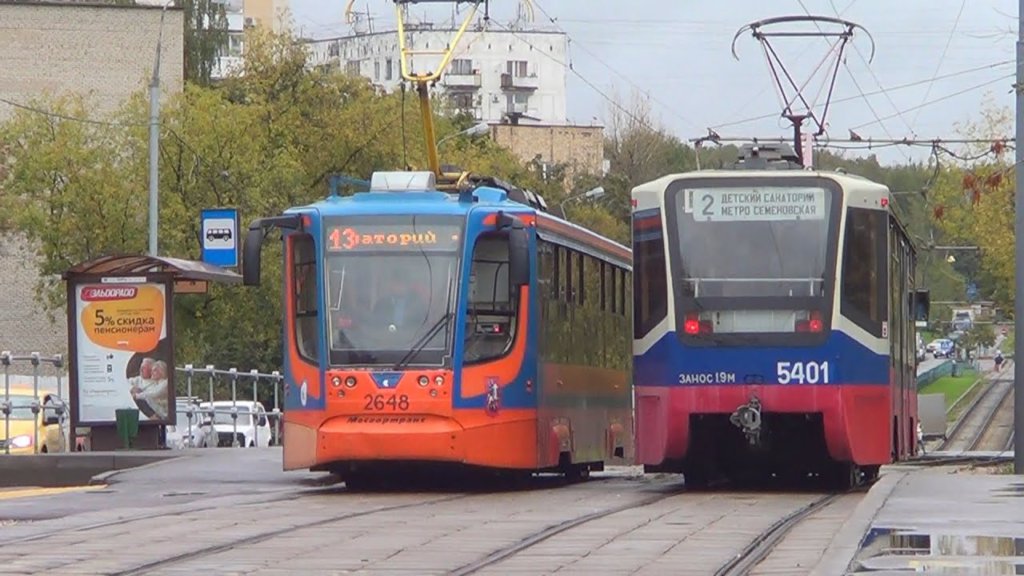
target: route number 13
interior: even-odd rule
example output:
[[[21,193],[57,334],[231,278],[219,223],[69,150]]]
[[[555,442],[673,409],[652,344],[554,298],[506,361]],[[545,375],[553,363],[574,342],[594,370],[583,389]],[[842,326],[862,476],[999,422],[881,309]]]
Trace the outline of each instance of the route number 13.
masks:
[[[777,362],[777,377],[780,384],[815,384],[822,383],[827,384],[830,382],[829,367],[829,361],[815,362]]]

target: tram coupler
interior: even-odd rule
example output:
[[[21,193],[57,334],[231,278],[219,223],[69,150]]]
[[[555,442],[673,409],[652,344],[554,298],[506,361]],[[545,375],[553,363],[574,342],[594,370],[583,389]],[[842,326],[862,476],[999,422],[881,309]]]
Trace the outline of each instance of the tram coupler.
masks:
[[[740,406],[730,415],[730,422],[742,430],[751,445],[757,445],[760,441],[760,434],[762,429],[761,406],[760,402],[757,397],[752,397],[748,403]]]

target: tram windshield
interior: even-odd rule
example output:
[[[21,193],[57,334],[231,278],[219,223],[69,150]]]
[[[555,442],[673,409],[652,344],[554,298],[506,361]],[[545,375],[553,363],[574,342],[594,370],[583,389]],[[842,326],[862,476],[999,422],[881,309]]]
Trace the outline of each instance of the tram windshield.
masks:
[[[462,219],[457,217],[395,216],[362,216],[328,221],[326,228],[328,315],[331,365],[394,365],[402,361],[422,365],[441,365],[448,354],[458,274],[459,255],[462,245]]]
[[[755,333],[820,332],[825,328],[834,262],[835,212],[839,205],[839,190],[828,185],[792,178],[786,180],[738,178],[720,182],[710,179],[680,188],[667,199],[674,205],[672,240],[673,273],[682,321],[689,334]]]
[[[822,297],[827,274],[828,238],[832,200],[830,191],[817,187],[722,187],[687,189],[676,196],[679,251],[678,269],[682,277],[684,294],[693,297]]]

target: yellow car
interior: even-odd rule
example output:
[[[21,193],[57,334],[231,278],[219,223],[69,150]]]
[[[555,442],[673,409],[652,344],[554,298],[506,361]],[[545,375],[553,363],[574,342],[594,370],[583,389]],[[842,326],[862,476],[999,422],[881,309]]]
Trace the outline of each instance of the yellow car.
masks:
[[[6,454],[9,448],[9,454],[27,454],[63,452],[67,450],[68,426],[68,408],[66,403],[55,394],[40,391],[39,396],[34,396],[33,388],[11,387],[9,398],[4,396],[4,388],[0,383],[0,455]],[[6,399],[10,404],[10,415],[6,423],[3,408]],[[39,400],[39,414],[33,414],[32,409],[33,400]]]

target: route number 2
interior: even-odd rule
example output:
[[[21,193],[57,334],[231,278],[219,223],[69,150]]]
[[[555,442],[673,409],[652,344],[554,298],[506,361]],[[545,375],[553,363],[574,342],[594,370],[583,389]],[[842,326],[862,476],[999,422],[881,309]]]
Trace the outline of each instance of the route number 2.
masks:
[[[777,377],[780,384],[815,384],[822,383],[827,384],[830,382],[829,367],[829,361],[817,362],[777,362]]]
[[[710,217],[714,215],[712,208],[714,204],[714,197],[709,194],[705,194],[701,200],[705,203],[702,210],[702,215]]]

